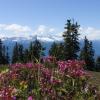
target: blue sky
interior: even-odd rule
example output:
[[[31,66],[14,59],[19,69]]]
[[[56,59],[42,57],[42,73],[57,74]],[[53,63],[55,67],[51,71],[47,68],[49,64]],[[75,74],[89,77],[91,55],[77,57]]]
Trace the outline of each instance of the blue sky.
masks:
[[[31,32],[33,33],[35,30],[35,32],[40,29],[41,31],[41,27],[45,29],[47,30],[45,31],[52,29],[52,30],[54,29],[57,31],[54,33],[64,31],[64,26],[68,18],[73,18],[80,24],[82,28],[82,33],[83,31],[83,26],[84,28],[85,32],[90,31],[87,33],[91,32],[95,32],[93,33],[99,34],[100,30],[100,24],[99,26],[100,20],[100,0],[0,0],[0,23],[1,27],[0,32],[6,32],[11,33],[7,31],[9,31],[9,27],[8,27],[10,24],[10,32],[12,27],[14,29],[20,28],[21,29],[22,27],[24,31],[20,31],[24,33],[25,29],[24,30],[24,26],[26,27],[27,25],[28,32],[26,33]],[[5,28],[4,28],[6,25],[6,31]],[[93,38],[94,34],[92,37]],[[17,24],[17,28],[16,27]],[[98,36],[97,34],[96,36]]]

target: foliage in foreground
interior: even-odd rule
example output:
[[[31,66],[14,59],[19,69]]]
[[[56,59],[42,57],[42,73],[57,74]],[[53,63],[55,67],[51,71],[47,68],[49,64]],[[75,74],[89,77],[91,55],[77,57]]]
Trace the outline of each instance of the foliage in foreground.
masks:
[[[48,58],[43,58],[43,59],[42,63],[31,63],[23,64],[19,63],[11,65],[8,67],[0,67],[0,100],[99,100],[98,90],[97,88],[93,86],[88,84],[87,81],[90,76],[83,69],[84,63],[85,62],[76,60],[60,61],[55,61],[57,60],[53,57],[46,57]]]

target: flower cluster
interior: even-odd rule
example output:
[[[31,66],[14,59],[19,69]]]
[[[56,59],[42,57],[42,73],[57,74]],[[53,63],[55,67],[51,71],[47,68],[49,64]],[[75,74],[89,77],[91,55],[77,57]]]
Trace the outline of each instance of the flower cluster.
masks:
[[[86,73],[83,68],[83,67],[85,63],[83,61],[73,60],[70,60],[66,61],[58,61],[58,66],[59,70],[61,73],[75,77],[80,77],[86,75]]]
[[[43,62],[51,62],[49,63],[54,62],[56,61],[56,58],[52,56],[48,56],[48,57],[41,58],[43,59]]]
[[[20,100],[18,99],[25,100],[41,100],[42,97],[42,100],[74,100],[78,100],[78,98],[82,98],[82,100],[93,98],[92,100],[96,100],[94,99],[97,98],[96,92],[97,94],[97,89],[95,89],[87,83],[87,77],[88,75],[83,68],[85,63],[82,61],[75,60],[61,61],[56,61],[56,58],[50,56],[46,58],[43,58],[43,62],[41,63],[32,63],[20,64],[22,63],[13,64],[4,68],[1,68],[0,71],[0,100]],[[54,68],[53,66],[54,64]]]

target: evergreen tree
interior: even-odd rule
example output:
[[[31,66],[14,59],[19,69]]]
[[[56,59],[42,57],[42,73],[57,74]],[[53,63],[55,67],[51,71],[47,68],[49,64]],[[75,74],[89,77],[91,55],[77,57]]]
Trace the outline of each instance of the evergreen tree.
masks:
[[[31,61],[32,61],[34,57],[33,50],[33,42],[30,42],[29,48],[29,52],[27,49],[26,52],[26,53],[30,53],[26,56],[30,55],[29,56],[28,60]]]
[[[19,56],[18,58],[19,53],[18,48],[18,43],[16,42],[14,47],[13,50],[12,59],[12,63],[14,63],[18,62]]]
[[[37,38],[33,43],[33,51],[34,59],[33,57],[34,61],[38,60],[43,56],[45,55],[44,52],[45,49],[40,42],[39,40],[38,42]]]
[[[44,51],[45,49],[40,42],[36,39],[35,41],[30,43],[29,50],[29,60],[32,61],[37,62],[35,61],[40,59],[40,57],[44,56]]]
[[[19,44],[18,47],[18,62],[19,62],[23,63],[24,61],[24,49],[22,44]]]
[[[58,46],[58,60],[67,60],[65,59],[64,50],[64,43],[59,43]]]
[[[5,46],[5,44],[4,46],[2,42],[0,38],[0,64],[9,64],[9,60],[8,57],[9,59],[8,51]]]
[[[3,59],[2,48],[2,42],[0,38],[0,63],[1,65],[3,61],[2,57]]]
[[[6,53],[6,48],[3,44],[2,49],[2,64],[7,64]]]
[[[85,61],[86,65],[86,69],[90,70],[94,70],[95,66],[94,56],[94,52],[92,44],[92,42],[91,42],[85,37],[84,41],[84,45],[80,53],[80,59]]]
[[[24,61],[24,49],[22,44],[18,44],[17,41],[13,49],[12,59],[12,63],[20,62],[23,63]]]
[[[96,60],[96,71],[100,71],[100,56],[98,56]]]
[[[62,43],[58,43],[54,42],[51,46],[50,50],[49,51],[49,55],[56,57],[57,60],[64,60],[64,44]]]
[[[63,35],[64,39],[64,44],[65,48],[64,46],[64,52],[65,58],[66,60],[71,59],[77,59],[78,57],[78,52],[80,51],[79,40],[78,38],[79,34],[78,32],[79,26],[76,21],[76,23],[73,22],[73,24],[71,20],[67,20],[67,24],[64,25],[66,25],[65,28],[66,30]]]
[[[31,61],[29,55],[30,57],[29,52],[29,51],[30,50],[26,49],[24,51],[24,63],[26,63],[30,61]]]
[[[9,64],[10,60],[9,54],[8,51],[8,46],[6,49],[6,57],[5,55],[6,60],[6,64]]]
[[[51,46],[50,50],[49,51],[49,55],[53,56],[57,58],[57,54],[58,46],[56,42],[54,42]]]

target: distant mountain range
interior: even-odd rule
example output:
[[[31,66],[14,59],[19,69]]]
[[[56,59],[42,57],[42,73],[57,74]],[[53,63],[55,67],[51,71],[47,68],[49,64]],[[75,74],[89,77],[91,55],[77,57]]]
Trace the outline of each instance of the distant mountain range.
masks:
[[[7,37],[2,38],[3,44],[9,48],[9,51],[8,51],[11,57],[13,49],[13,48],[16,42],[17,42],[23,45],[25,47],[23,48],[28,48],[31,41],[35,41],[37,39],[42,43],[43,47],[45,47],[46,48],[45,53],[45,55],[48,55],[48,52],[51,46],[54,41],[59,42],[59,41],[49,37],[50,38],[46,37],[40,37],[42,38],[35,36],[31,36],[27,38],[25,37],[13,37],[7,38],[9,37],[5,38]]]
[[[55,36],[53,37],[49,35],[49,36],[44,37],[40,36],[36,36],[22,37],[8,37],[10,38],[6,37],[3,37],[2,40],[5,45],[9,47],[9,53],[11,56],[13,48],[16,42],[23,44],[23,45],[26,49],[28,47],[30,42],[35,40],[36,38],[42,43],[45,48],[46,46],[46,49],[45,54],[48,55],[48,50],[49,50],[51,46],[54,41],[57,42],[59,42],[63,40],[60,36],[59,38]],[[95,57],[99,56],[100,54],[100,40],[93,40],[92,43],[93,41],[93,45],[95,52]],[[80,45],[82,48],[83,44],[83,40],[80,41]]]

